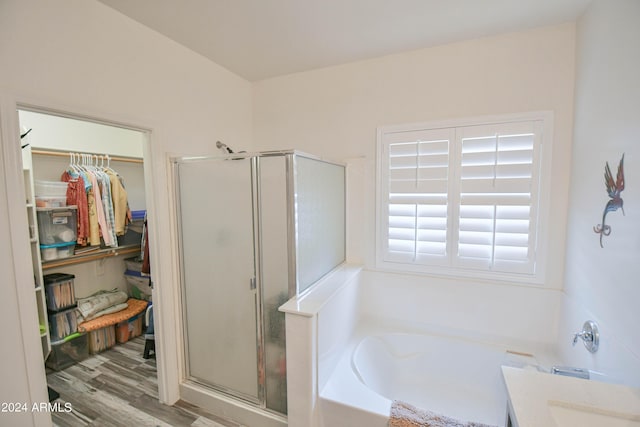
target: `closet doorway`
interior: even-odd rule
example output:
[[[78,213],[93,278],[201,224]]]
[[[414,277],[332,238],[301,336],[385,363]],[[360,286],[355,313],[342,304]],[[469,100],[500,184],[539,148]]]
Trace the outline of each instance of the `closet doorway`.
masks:
[[[146,307],[151,304],[152,275],[149,270],[141,272],[147,239],[145,183],[143,148],[149,134],[145,131],[33,109],[18,108],[20,128],[27,213],[30,229],[31,254],[36,291],[34,302],[37,308],[43,357],[46,362],[50,395],[60,390],[62,402],[73,402],[81,416],[92,417],[100,414],[81,414],[85,395],[90,408],[92,395],[82,387],[106,388],[111,393],[122,389],[121,400],[131,396],[127,391],[127,366],[138,360],[142,373],[131,372],[130,377],[140,376],[139,389],[156,389],[150,395],[157,401],[157,375],[154,360],[143,359]],[[108,302],[100,302],[105,309],[117,312],[115,305],[124,304],[131,308],[131,298],[142,301],[135,314],[117,323],[85,332],[82,323],[95,313],[80,310],[79,302],[96,295],[113,296]],[[84,178],[79,185],[88,197],[85,207],[76,202],[71,206],[64,182],[79,175]],[[86,234],[77,226],[85,221],[87,226]],[[66,382],[79,387],[62,387]],[[101,190],[101,194],[93,190],[93,185]]]

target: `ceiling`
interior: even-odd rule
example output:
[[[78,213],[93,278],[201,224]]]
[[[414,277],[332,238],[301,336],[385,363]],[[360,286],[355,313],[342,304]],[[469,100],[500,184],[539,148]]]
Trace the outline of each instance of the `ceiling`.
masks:
[[[572,21],[584,11],[591,0],[98,0],[105,4],[196,52],[250,81],[255,81],[282,75],[473,38]]]

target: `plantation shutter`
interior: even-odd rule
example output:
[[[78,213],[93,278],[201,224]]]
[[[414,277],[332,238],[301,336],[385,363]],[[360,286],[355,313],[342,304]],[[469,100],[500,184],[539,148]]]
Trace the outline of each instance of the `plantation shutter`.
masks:
[[[537,150],[540,134],[537,130],[539,123],[531,121],[487,126],[470,126],[457,129],[456,138],[457,156],[459,160],[459,176],[457,193],[459,200],[456,216],[457,228],[457,247],[454,264],[464,268],[502,272],[533,274],[535,267],[535,251],[538,177]]]
[[[380,217],[379,261],[389,268],[450,274],[467,270],[464,274],[481,273],[515,274],[536,277],[536,258],[540,170],[543,118],[482,125],[463,125],[447,128],[396,128],[380,133]]]
[[[452,129],[437,129],[412,132],[400,132],[385,134],[383,138],[383,169],[389,172],[384,183],[387,211],[385,216],[387,233],[385,245],[384,261],[424,264],[435,264],[446,265],[448,261],[448,206],[450,145],[455,134]]]

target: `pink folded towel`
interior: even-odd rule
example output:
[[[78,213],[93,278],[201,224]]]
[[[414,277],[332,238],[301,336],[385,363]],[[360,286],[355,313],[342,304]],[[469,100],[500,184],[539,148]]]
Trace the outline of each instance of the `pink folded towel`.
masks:
[[[464,422],[442,415],[430,411],[417,408],[405,402],[395,400],[392,404],[390,417],[389,427],[496,427],[485,424],[474,422]]]

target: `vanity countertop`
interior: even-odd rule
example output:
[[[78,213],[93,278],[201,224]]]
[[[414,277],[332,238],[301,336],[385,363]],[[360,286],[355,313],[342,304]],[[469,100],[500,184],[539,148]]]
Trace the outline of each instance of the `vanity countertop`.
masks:
[[[532,370],[503,366],[502,370],[509,398],[509,408],[513,427],[640,427],[640,389],[626,386],[551,374]]]

